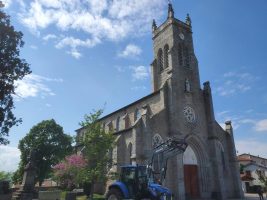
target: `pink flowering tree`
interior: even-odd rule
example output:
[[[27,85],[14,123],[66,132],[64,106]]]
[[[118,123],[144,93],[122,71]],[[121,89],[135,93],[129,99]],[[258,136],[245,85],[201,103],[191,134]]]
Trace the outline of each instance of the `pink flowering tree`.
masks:
[[[66,188],[70,190],[74,188],[73,187],[77,186],[83,182],[82,177],[82,173],[87,165],[87,161],[84,159],[82,155],[78,155],[74,154],[69,156],[68,156],[61,162],[57,164],[53,167],[54,173],[54,177],[56,181],[58,181],[63,188]]]

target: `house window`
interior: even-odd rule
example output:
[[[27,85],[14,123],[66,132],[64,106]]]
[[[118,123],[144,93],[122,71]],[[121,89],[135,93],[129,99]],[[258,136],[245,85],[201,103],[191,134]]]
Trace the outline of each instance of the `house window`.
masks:
[[[164,48],[164,68],[168,68],[169,66],[169,58],[168,60],[169,47],[167,43]]]
[[[162,49],[159,49],[158,54],[158,65],[159,71],[162,71],[163,69],[163,54]]]
[[[250,170],[246,170],[245,173],[245,175],[251,177],[251,171]]]

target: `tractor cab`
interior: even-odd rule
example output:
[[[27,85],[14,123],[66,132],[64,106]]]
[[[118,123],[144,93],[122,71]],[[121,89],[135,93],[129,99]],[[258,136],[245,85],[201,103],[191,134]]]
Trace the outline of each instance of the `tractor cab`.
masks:
[[[122,166],[121,169],[120,177],[120,181],[125,184],[125,185],[128,190],[129,196],[129,198],[135,199],[137,195],[145,195],[142,193],[145,193],[145,189],[147,189],[148,183],[147,171],[147,167],[142,165],[136,165],[138,166],[131,165],[127,165],[129,166]]]

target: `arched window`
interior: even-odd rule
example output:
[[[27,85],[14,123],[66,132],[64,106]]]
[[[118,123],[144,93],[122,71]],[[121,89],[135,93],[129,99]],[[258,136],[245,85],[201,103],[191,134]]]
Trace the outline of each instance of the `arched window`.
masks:
[[[186,149],[186,150],[183,155],[183,164],[186,165],[198,165],[198,163],[197,158],[195,153],[191,147],[190,144]]]
[[[125,129],[128,129],[130,126],[130,120],[128,114],[126,114],[125,118],[124,116],[125,124]]]
[[[135,121],[139,119],[140,117],[141,119],[141,114],[139,109],[137,109],[135,110],[134,119]]]
[[[119,131],[120,129],[120,117],[118,117],[116,121],[116,131]]]
[[[168,68],[169,66],[169,58],[168,60],[169,47],[167,43],[164,47],[164,68]]]
[[[182,66],[183,64],[183,59],[182,54],[183,56],[182,48],[181,44],[179,44],[178,49],[178,57],[179,65]]]
[[[179,65],[182,66],[189,68],[190,68],[190,59],[189,48],[183,44],[179,44],[178,47],[178,57]]]
[[[130,164],[132,164],[132,143],[129,143],[128,147],[128,151],[129,155]]]
[[[159,49],[158,54],[158,67],[161,72],[163,69],[163,54],[162,49]]]
[[[115,129],[113,129],[113,125],[112,121],[110,121],[107,126],[108,126],[108,131],[111,132]]]

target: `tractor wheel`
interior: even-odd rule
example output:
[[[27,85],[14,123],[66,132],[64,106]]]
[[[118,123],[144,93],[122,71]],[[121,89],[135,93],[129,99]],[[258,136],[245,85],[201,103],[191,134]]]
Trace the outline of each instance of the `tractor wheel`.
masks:
[[[111,188],[108,192],[106,196],[106,200],[122,200],[123,198],[123,196],[120,190],[113,188]]]

